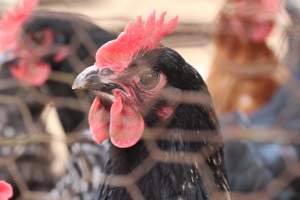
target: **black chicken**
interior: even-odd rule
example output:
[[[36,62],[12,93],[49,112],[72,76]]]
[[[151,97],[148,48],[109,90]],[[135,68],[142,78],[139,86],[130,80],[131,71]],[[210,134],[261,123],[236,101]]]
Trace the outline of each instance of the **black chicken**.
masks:
[[[68,162],[67,167],[66,173],[57,183],[55,187],[51,192],[51,197],[55,199],[61,199],[84,200],[94,200],[95,194],[97,191],[99,185],[102,181],[101,171],[101,167],[105,164],[107,157],[106,151],[109,147],[108,143],[99,145],[95,144],[93,141],[88,141],[84,142],[73,143],[70,147],[70,158]],[[90,134],[90,132],[88,131],[85,133]]]
[[[38,11],[33,13],[31,17],[25,21],[22,27],[23,31],[19,37],[15,38],[18,49],[8,49],[3,53],[5,56],[1,59],[4,70],[9,69],[16,79],[27,85],[37,87],[28,89],[39,91],[27,93],[26,98],[34,102],[31,108],[35,108],[33,115],[38,117],[41,110],[37,108],[36,103],[42,104],[37,98],[36,92],[46,96],[61,97],[68,97],[77,98],[77,95],[71,90],[70,86],[71,85],[55,78],[60,74],[55,72],[65,73],[71,75],[80,69],[72,67],[74,63],[90,64],[94,62],[93,56],[98,47],[102,45],[106,42],[114,38],[112,34],[100,28],[82,17],[75,14],[71,14],[45,11]],[[73,131],[84,118],[85,114],[75,109],[63,108],[58,108],[59,117],[66,132]],[[50,72],[49,74],[40,68],[48,63]],[[31,64],[28,60],[33,60]],[[51,71],[53,74],[51,79]]]
[[[205,83],[195,69],[187,63],[178,53],[171,49],[159,45],[162,37],[171,33],[175,29],[177,22],[177,17],[164,24],[165,12],[156,21],[154,12],[144,24],[139,16],[136,22],[129,24],[117,39],[106,44],[98,50],[96,57],[96,64],[86,69],[78,75],[73,84],[73,89],[88,89],[94,91],[97,95],[89,112],[89,122],[91,131],[96,142],[101,143],[106,139],[110,138],[107,150],[103,153],[102,180],[97,192],[96,199],[180,199],[230,199],[224,167],[223,154],[223,144],[218,129],[218,124]],[[178,96],[183,97],[189,94],[194,98],[187,102],[182,102]],[[198,95],[205,96],[209,103],[201,103]],[[187,140],[191,134],[199,140]],[[144,134],[145,139],[141,139]]]
[[[1,87],[1,98],[0,123],[1,137],[8,138],[20,137],[37,133],[45,133],[44,127],[39,122],[41,112],[48,103],[53,102],[56,104],[59,118],[66,133],[80,131],[86,119],[86,113],[83,104],[87,99],[85,94],[79,95],[72,90],[70,86],[70,82],[66,81],[67,78],[72,81],[73,74],[80,70],[75,68],[73,63],[92,64],[95,51],[104,43],[114,38],[113,35],[95,25],[83,17],[73,14],[45,11],[38,11],[31,13],[37,4],[37,1],[27,0],[23,0],[15,10],[4,15],[0,25],[1,42],[0,47],[1,52],[0,61],[2,65],[1,78],[3,82],[7,81],[11,81],[11,75],[22,84],[16,83],[9,88]],[[49,169],[53,156],[49,150],[48,145],[43,144],[36,144],[29,141],[15,147],[1,147],[1,157],[15,157],[19,172],[26,182],[30,190],[48,190],[53,187],[55,178]],[[24,116],[20,108],[18,102],[28,107],[33,120],[34,130],[28,126],[28,118],[24,119]],[[4,179],[13,181],[7,169],[1,167],[0,179]],[[15,196],[18,196],[18,191],[15,187]],[[68,101],[72,102],[73,106],[68,106]],[[11,99],[17,99],[15,103]],[[33,138],[39,137],[38,134]],[[63,78],[58,78],[62,75]]]

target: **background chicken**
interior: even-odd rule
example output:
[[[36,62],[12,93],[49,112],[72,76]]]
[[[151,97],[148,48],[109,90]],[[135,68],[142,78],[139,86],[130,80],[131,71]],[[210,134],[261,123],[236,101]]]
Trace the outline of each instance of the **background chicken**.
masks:
[[[52,198],[56,199],[89,200],[94,200],[96,194],[99,187],[99,184],[103,182],[102,168],[107,161],[108,156],[107,153],[109,146],[108,142],[98,145],[93,141],[87,141],[85,142],[79,142],[75,143],[70,146],[70,157],[67,166],[66,172],[56,184],[50,194]],[[88,130],[85,134],[91,134]]]
[[[243,0],[228,0],[219,15],[218,29],[215,38],[216,51],[209,74],[207,82],[215,104],[217,113],[222,114],[237,111],[247,114],[254,112],[269,101],[277,91],[281,80],[278,76],[278,68],[280,68],[278,61],[271,49],[268,47],[266,39],[274,27],[276,13],[279,5],[279,1],[257,0],[253,1]]]
[[[4,85],[1,89],[1,99],[0,122],[1,137],[6,139],[19,138],[18,146],[8,142],[8,146],[1,147],[0,153],[2,158],[14,155],[17,163],[16,168],[20,175],[27,183],[23,183],[18,178],[16,183],[18,187],[27,185],[29,190],[37,190],[46,191],[52,188],[56,179],[53,169],[53,162],[56,156],[49,146],[52,137],[43,133],[48,131],[47,126],[41,116],[42,112],[50,102],[57,107],[58,118],[64,132],[70,134],[82,130],[85,126],[86,114],[84,104],[88,99],[86,94],[73,92],[70,85],[76,71],[80,71],[80,68],[75,68],[73,64],[80,62],[84,65],[92,64],[95,51],[105,42],[114,38],[112,34],[98,27],[83,17],[73,14],[45,11],[33,11],[36,7],[38,2],[34,0],[23,0],[13,11],[9,11],[3,15],[0,25],[1,44],[0,42],[2,68],[1,75],[2,84],[13,82],[8,89]],[[7,163],[1,169],[0,178],[11,181],[16,179],[11,176],[13,167],[11,163]],[[20,101],[14,102],[12,96],[18,96]],[[15,187],[15,197],[19,195]],[[57,151],[61,150],[56,145]],[[25,106],[29,107],[27,111]]]
[[[299,71],[300,61],[299,57],[300,47],[299,28],[300,24],[300,5],[298,1],[292,0],[288,0],[286,1],[285,2],[285,6],[289,16],[292,24],[290,26],[287,31],[288,35],[288,51],[285,58],[286,65],[291,69],[292,73],[297,80],[300,76]]]
[[[176,28],[177,18],[164,22],[165,12],[156,19],[154,12],[144,24],[139,16],[136,21],[129,24],[116,40],[108,43],[98,50],[95,65],[89,67],[79,74],[73,84],[73,88],[80,89],[88,89],[96,92],[97,96],[94,101],[89,113],[89,123],[94,140],[99,144],[109,138],[109,146],[106,152],[107,158],[102,168],[103,181],[98,190],[97,199],[130,199],[134,198],[157,199],[203,199],[214,198],[213,195],[221,195],[221,199],[229,199],[227,180],[224,170],[222,143],[219,137],[217,120],[214,113],[206,86],[201,77],[176,51],[159,45],[162,37],[171,33]],[[195,92],[209,101],[204,104],[197,104],[198,99],[194,102],[181,102],[182,99],[174,99],[174,94],[182,94]],[[146,165],[148,173],[140,177],[139,165]],[[200,139],[194,142],[188,141],[188,134],[196,136]],[[181,159],[185,161],[190,158],[190,163],[177,162]],[[210,141],[208,137],[217,137],[216,141]],[[128,178],[132,181],[122,181],[122,178]],[[168,99],[167,91],[172,94]],[[210,174],[211,178],[204,178]],[[154,148],[151,152],[148,148]],[[116,175],[123,177],[118,179]],[[224,192],[219,194],[215,191]]]
[[[113,39],[113,35],[96,26],[82,17],[65,13],[41,11],[26,14],[26,12],[32,12],[38,2],[35,0],[24,0],[21,4],[17,13],[8,13],[3,17],[2,24],[2,47],[3,55],[9,60],[2,59],[4,68],[8,68],[13,76],[19,81],[25,85],[30,86],[36,86],[36,88],[29,88],[39,93],[59,97],[70,97],[74,98],[78,96],[69,88],[68,81],[73,78],[59,80],[59,75],[66,73],[70,74],[79,69],[72,66],[72,62],[76,59],[83,63],[93,63],[93,59],[90,55],[95,52],[96,49],[107,41]],[[84,114],[74,109],[62,108],[58,108],[58,112],[64,128],[66,132],[72,131],[84,119]],[[94,48],[88,47],[88,43],[80,43],[80,38],[89,39]],[[9,29],[5,29],[5,25],[13,26]],[[19,20],[13,19],[18,17],[20,18],[24,15],[23,19]],[[18,25],[24,25],[19,31]],[[34,94],[30,93],[30,98],[34,98]],[[33,4],[31,9],[28,4]],[[33,113],[38,116],[39,114]]]
[[[267,46],[267,38],[276,23],[275,18],[279,11],[279,1],[258,0],[254,1],[239,0],[229,0],[221,10],[217,32],[215,37],[216,53],[211,71],[208,78],[208,86],[213,98],[225,137],[233,131],[241,132],[240,136],[253,137],[269,137],[271,141],[232,140],[225,143],[225,161],[231,189],[236,192],[253,192],[262,191],[268,187],[272,181],[283,173],[287,166],[296,164],[298,160],[298,149],[290,144],[284,144],[278,136],[270,136],[275,129],[283,137],[293,136],[298,137],[296,133],[300,130],[299,123],[299,107],[299,98],[290,90],[289,83],[284,77],[286,69],[280,65],[272,50]],[[281,199],[299,198],[294,192],[295,182],[288,187],[289,192],[278,190],[269,196]]]

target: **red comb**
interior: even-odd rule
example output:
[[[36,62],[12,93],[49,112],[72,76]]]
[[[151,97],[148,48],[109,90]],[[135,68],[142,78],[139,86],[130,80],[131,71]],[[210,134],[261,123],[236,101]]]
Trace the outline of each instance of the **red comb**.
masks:
[[[9,10],[5,13],[4,13],[2,18],[0,21],[0,51],[3,51],[4,49],[14,47],[15,44],[17,39],[18,34],[20,33],[22,24],[28,19],[33,11],[37,6],[38,4],[38,0],[21,0],[16,8]]]
[[[167,35],[172,33],[175,29],[177,25],[178,21],[178,17],[176,17],[167,22],[164,22],[166,12],[162,13],[158,19],[156,19],[155,10],[148,18],[148,19],[144,24],[140,15],[135,22],[129,23],[125,29],[118,37],[118,38],[107,43],[98,50],[96,56],[96,65],[101,68],[108,67],[115,71],[120,72],[124,70],[128,65],[132,59],[135,54],[144,49],[152,49],[158,47],[162,38]]]

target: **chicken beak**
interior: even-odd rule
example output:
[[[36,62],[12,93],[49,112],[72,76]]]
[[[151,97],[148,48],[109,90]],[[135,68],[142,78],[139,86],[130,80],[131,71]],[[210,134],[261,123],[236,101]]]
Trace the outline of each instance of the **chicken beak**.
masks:
[[[6,52],[0,53],[0,70],[1,70],[3,66],[7,65],[7,64],[15,62],[17,60],[17,56],[15,54],[10,51],[4,51]]]
[[[101,73],[101,69],[94,65],[87,68],[80,73],[73,82],[72,89],[78,89],[91,90],[97,93],[98,92],[110,94],[112,94],[112,90],[117,88],[122,89],[118,84],[112,82],[111,80],[112,76],[110,75],[104,75]]]
[[[99,70],[95,65],[88,67],[79,74],[74,81],[72,87],[73,90],[78,89],[93,89],[91,87],[99,82],[98,80],[98,76]]]

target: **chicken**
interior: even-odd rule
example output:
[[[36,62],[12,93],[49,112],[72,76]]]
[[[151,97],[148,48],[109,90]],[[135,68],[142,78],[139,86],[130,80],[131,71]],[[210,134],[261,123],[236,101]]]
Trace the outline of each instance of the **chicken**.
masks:
[[[10,139],[23,137],[30,135],[35,138],[46,131],[40,121],[40,116],[45,106],[52,102],[56,103],[58,115],[64,130],[68,135],[85,127],[86,113],[83,104],[87,101],[86,94],[75,93],[70,86],[74,73],[82,69],[74,68],[74,62],[88,65],[94,63],[94,54],[101,45],[114,38],[114,35],[100,28],[83,17],[73,14],[45,11],[34,11],[39,1],[33,0],[22,0],[17,7],[4,14],[0,22],[0,61],[2,65],[1,78],[4,83],[12,77],[19,82],[8,88],[1,87],[0,124],[1,137]],[[58,178],[54,176],[50,168],[54,156],[48,147],[48,143],[25,142],[20,145],[6,147],[1,145],[0,155],[4,158],[14,155],[19,172],[30,190],[38,191],[51,189],[54,185],[54,181]],[[6,171],[8,166],[1,168],[0,179],[12,181],[10,170]],[[25,114],[22,105],[26,105],[30,113]],[[19,195],[19,191],[15,188],[15,198]],[[34,127],[28,126],[31,121],[31,116]]]
[[[69,84],[55,79],[55,75],[58,76],[57,72],[71,74],[80,69],[76,69],[72,66],[73,62],[94,63],[92,55],[97,48],[106,42],[114,38],[112,34],[98,27],[81,17],[71,14],[55,12],[42,11],[38,11],[30,15],[37,5],[37,0],[24,0],[20,2],[20,6],[16,12],[7,13],[3,18],[1,24],[1,31],[2,39],[1,43],[3,54],[8,60],[2,59],[3,68],[8,68],[13,76],[19,81],[26,85],[35,87],[40,93],[56,97],[68,97],[77,98],[76,94],[71,89]],[[66,132],[73,131],[80,122],[84,120],[84,113],[70,108],[59,108],[58,111],[61,122]],[[40,109],[36,108],[34,115],[39,116]],[[31,100],[34,99],[33,93],[29,93]],[[94,42],[92,46],[87,45],[90,42]],[[53,72],[53,78],[50,77]],[[24,32],[20,32],[23,28]],[[12,27],[8,29],[5,27]]]
[[[178,21],[177,17],[164,23],[165,12],[157,20],[154,12],[149,17],[145,24],[139,16],[136,21],[129,24],[116,40],[110,41],[97,50],[96,63],[79,74],[73,84],[73,89],[87,89],[95,92],[97,96],[90,109],[89,116],[89,124],[94,140],[98,143],[109,142],[101,172],[103,178],[97,192],[96,199],[188,199],[230,199],[223,159],[223,145],[218,128],[218,122],[215,115],[206,86],[198,72],[191,66],[175,51],[160,44],[161,39],[174,31]],[[202,104],[198,100],[183,102],[175,97],[182,97],[188,94],[202,97],[208,101]],[[193,135],[199,139],[195,141],[188,140],[189,133]],[[208,139],[215,136],[216,141]],[[217,197],[213,195],[222,195]]]
[[[105,164],[107,157],[106,153],[109,146],[108,142],[98,145],[92,141],[87,141],[85,142],[75,143],[71,145],[70,150],[70,159],[69,159],[66,172],[57,183],[55,187],[51,192],[51,197],[54,199],[61,199],[84,200],[94,200],[99,184],[102,183],[101,168]],[[85,134],[90,134],[90,132],[86,130]]]
[[[229,0],[221,11],[218,31],[215,38],[217,51],[208,80],[208,86],[214,101],[221,126],[226,138],[234,130],[240,131],[243,137],[245,129],[247,136],[255,138],[257,131],[262,137],[271,138],[267,141],[234,139],[225,142],[225,163],[230,187],[233,192],[261,192],[283,173],[287,166],[297,163],[299,155],[297,148],[290,144],[277,144],[275,136],[273,142],[271,134],[275,130],[284,136],[289,137],[300,130],[298,109],[300,101],[293,91],[289,90],[288,81],[282,77],[285,70],[279,63],[271,49],[267,45],[267,37],[275,24],[275,16],[279,9],[279,1],[258,0],[254,1],[236,0]],[[286,199],[280,191],[275,191],[269,196],[273,198]]]
[[[213,60],[211,70],[208,77],[207,84],[210,91],[218,114],[223,114],[235,111],[239,111],[243,113],[248,114],[255,111],[271,99],[280,85],[281,79],[278,74],[279,63],[272,51],[266,43],[266,39],[274,26],[275,20],[274,16],[278,9],[279,1],[265,0],[257,0],[253,1],[247,0],[228,0],[219,15],[219,23],[217,32],[215,36],[216,54]]]

